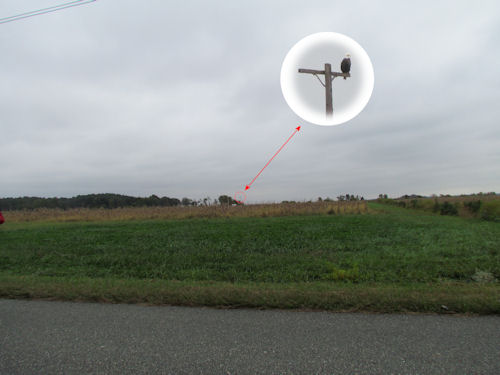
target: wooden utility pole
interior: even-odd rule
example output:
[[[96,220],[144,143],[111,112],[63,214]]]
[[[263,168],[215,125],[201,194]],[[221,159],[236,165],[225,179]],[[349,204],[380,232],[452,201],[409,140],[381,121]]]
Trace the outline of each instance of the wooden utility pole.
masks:
[[[334,72],[331,71],[331,64],[325,62],[325,69],[323,70],[302,69],[298,69],[298,73],[306,73],[315,75],[323,86],[325,87],[326,113],[327,119],[331,119],[333,113],[332,92],[332,82],[335,77],[341,76],[346,78],[350,77],[350,73],[346,73]],[[324,84],[318,76],[319,74],[323,74],[325,77],[325,82]]]

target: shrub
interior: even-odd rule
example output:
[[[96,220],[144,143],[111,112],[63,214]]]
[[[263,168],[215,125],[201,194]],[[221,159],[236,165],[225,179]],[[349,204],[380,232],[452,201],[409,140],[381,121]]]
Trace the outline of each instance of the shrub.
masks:
[[[436,198],[434,201],[433,210],[433,212],[436,213],[440,211],[441,206],[437,200]]]
[[[485,220],[499,222],[500,220],[500,200],[493,200],[495,201],[484,202],[480,210],[480,217]]]
[[[469,211],[474,214],[476,214],[479,212],[481,205],[481,200],[476,200],[478,201],[474,201],[464,202],[464,207]]]
[[[433,211],[434,203],[434,201],[429,199],[419,200],[419,208],[420,208],[426,211]]]
[[[450,215],[454,216],[458,215],[458,211],[456,206],[446,201],[441,205],[440,210],[440,214],[443,215]]]

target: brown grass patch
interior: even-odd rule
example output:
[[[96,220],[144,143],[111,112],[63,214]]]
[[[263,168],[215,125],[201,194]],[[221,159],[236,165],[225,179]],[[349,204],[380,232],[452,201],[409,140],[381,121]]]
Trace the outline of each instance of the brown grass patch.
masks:
[[[159,219],[168,220],[198,218],[253,217],[271,217],[301,215],[321,215],[360,214],[367,213],[369,209],[365,201],[355,201],[351,202],[311,202],[268,204],[261,204],[237,206],[217,205],[205,206],[150,207],[133,207],[110,209],[101,208],[97,209],[82,208],[65,210],[61,209],[46,209],[46,208],[31,210],[7,211],[3,213],[7,222],[38,222],[47,221],[62,222],[95,221],[144,220]]]

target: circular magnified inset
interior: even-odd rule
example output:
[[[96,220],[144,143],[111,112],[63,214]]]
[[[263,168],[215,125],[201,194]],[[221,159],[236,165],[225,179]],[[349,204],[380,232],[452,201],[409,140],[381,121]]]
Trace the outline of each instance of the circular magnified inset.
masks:
[[[350,120],[359,114],[367,104],[372,94],[374,83],[374,73],[371,61],[365,50],[354,40],[340,33],[328,32],[322,32],[307,36],[294,45],[286,56],[282,64],[280,81],[283,94],[287,103],[294,112],[304,120],[314,124],[328,126],[341,124]]]

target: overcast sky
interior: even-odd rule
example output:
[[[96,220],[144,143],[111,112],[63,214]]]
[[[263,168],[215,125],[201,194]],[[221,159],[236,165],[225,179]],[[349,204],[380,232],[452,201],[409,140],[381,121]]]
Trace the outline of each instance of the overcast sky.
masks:
[[[496,1],[483,1],[475,7],[468,1],[422,1],[417,3],[396,1],[165,1],[99,0],[90,4],[0,25],[0,197],[26,196],[69,197],[81,194],[110,192],[138,196],[158,196],[201,198],[233,193],[244,188],[299,125],[303,127],[248,190],[248,202],[315,199],[351,193],[371,198],[383,192],[394,197],[404,194],[447,194],[500,191],[500,4]],[[287,106],[280,89],[280,69],[284,58],[291,47],[306,35],[324,31],[340,32],[356,40],[371,57],[375,74],[375,86],[369,103],[357,117],[343,125],[327,127],[305,123]],[[0,18],[61,3],[65,0],[1,0]]]

